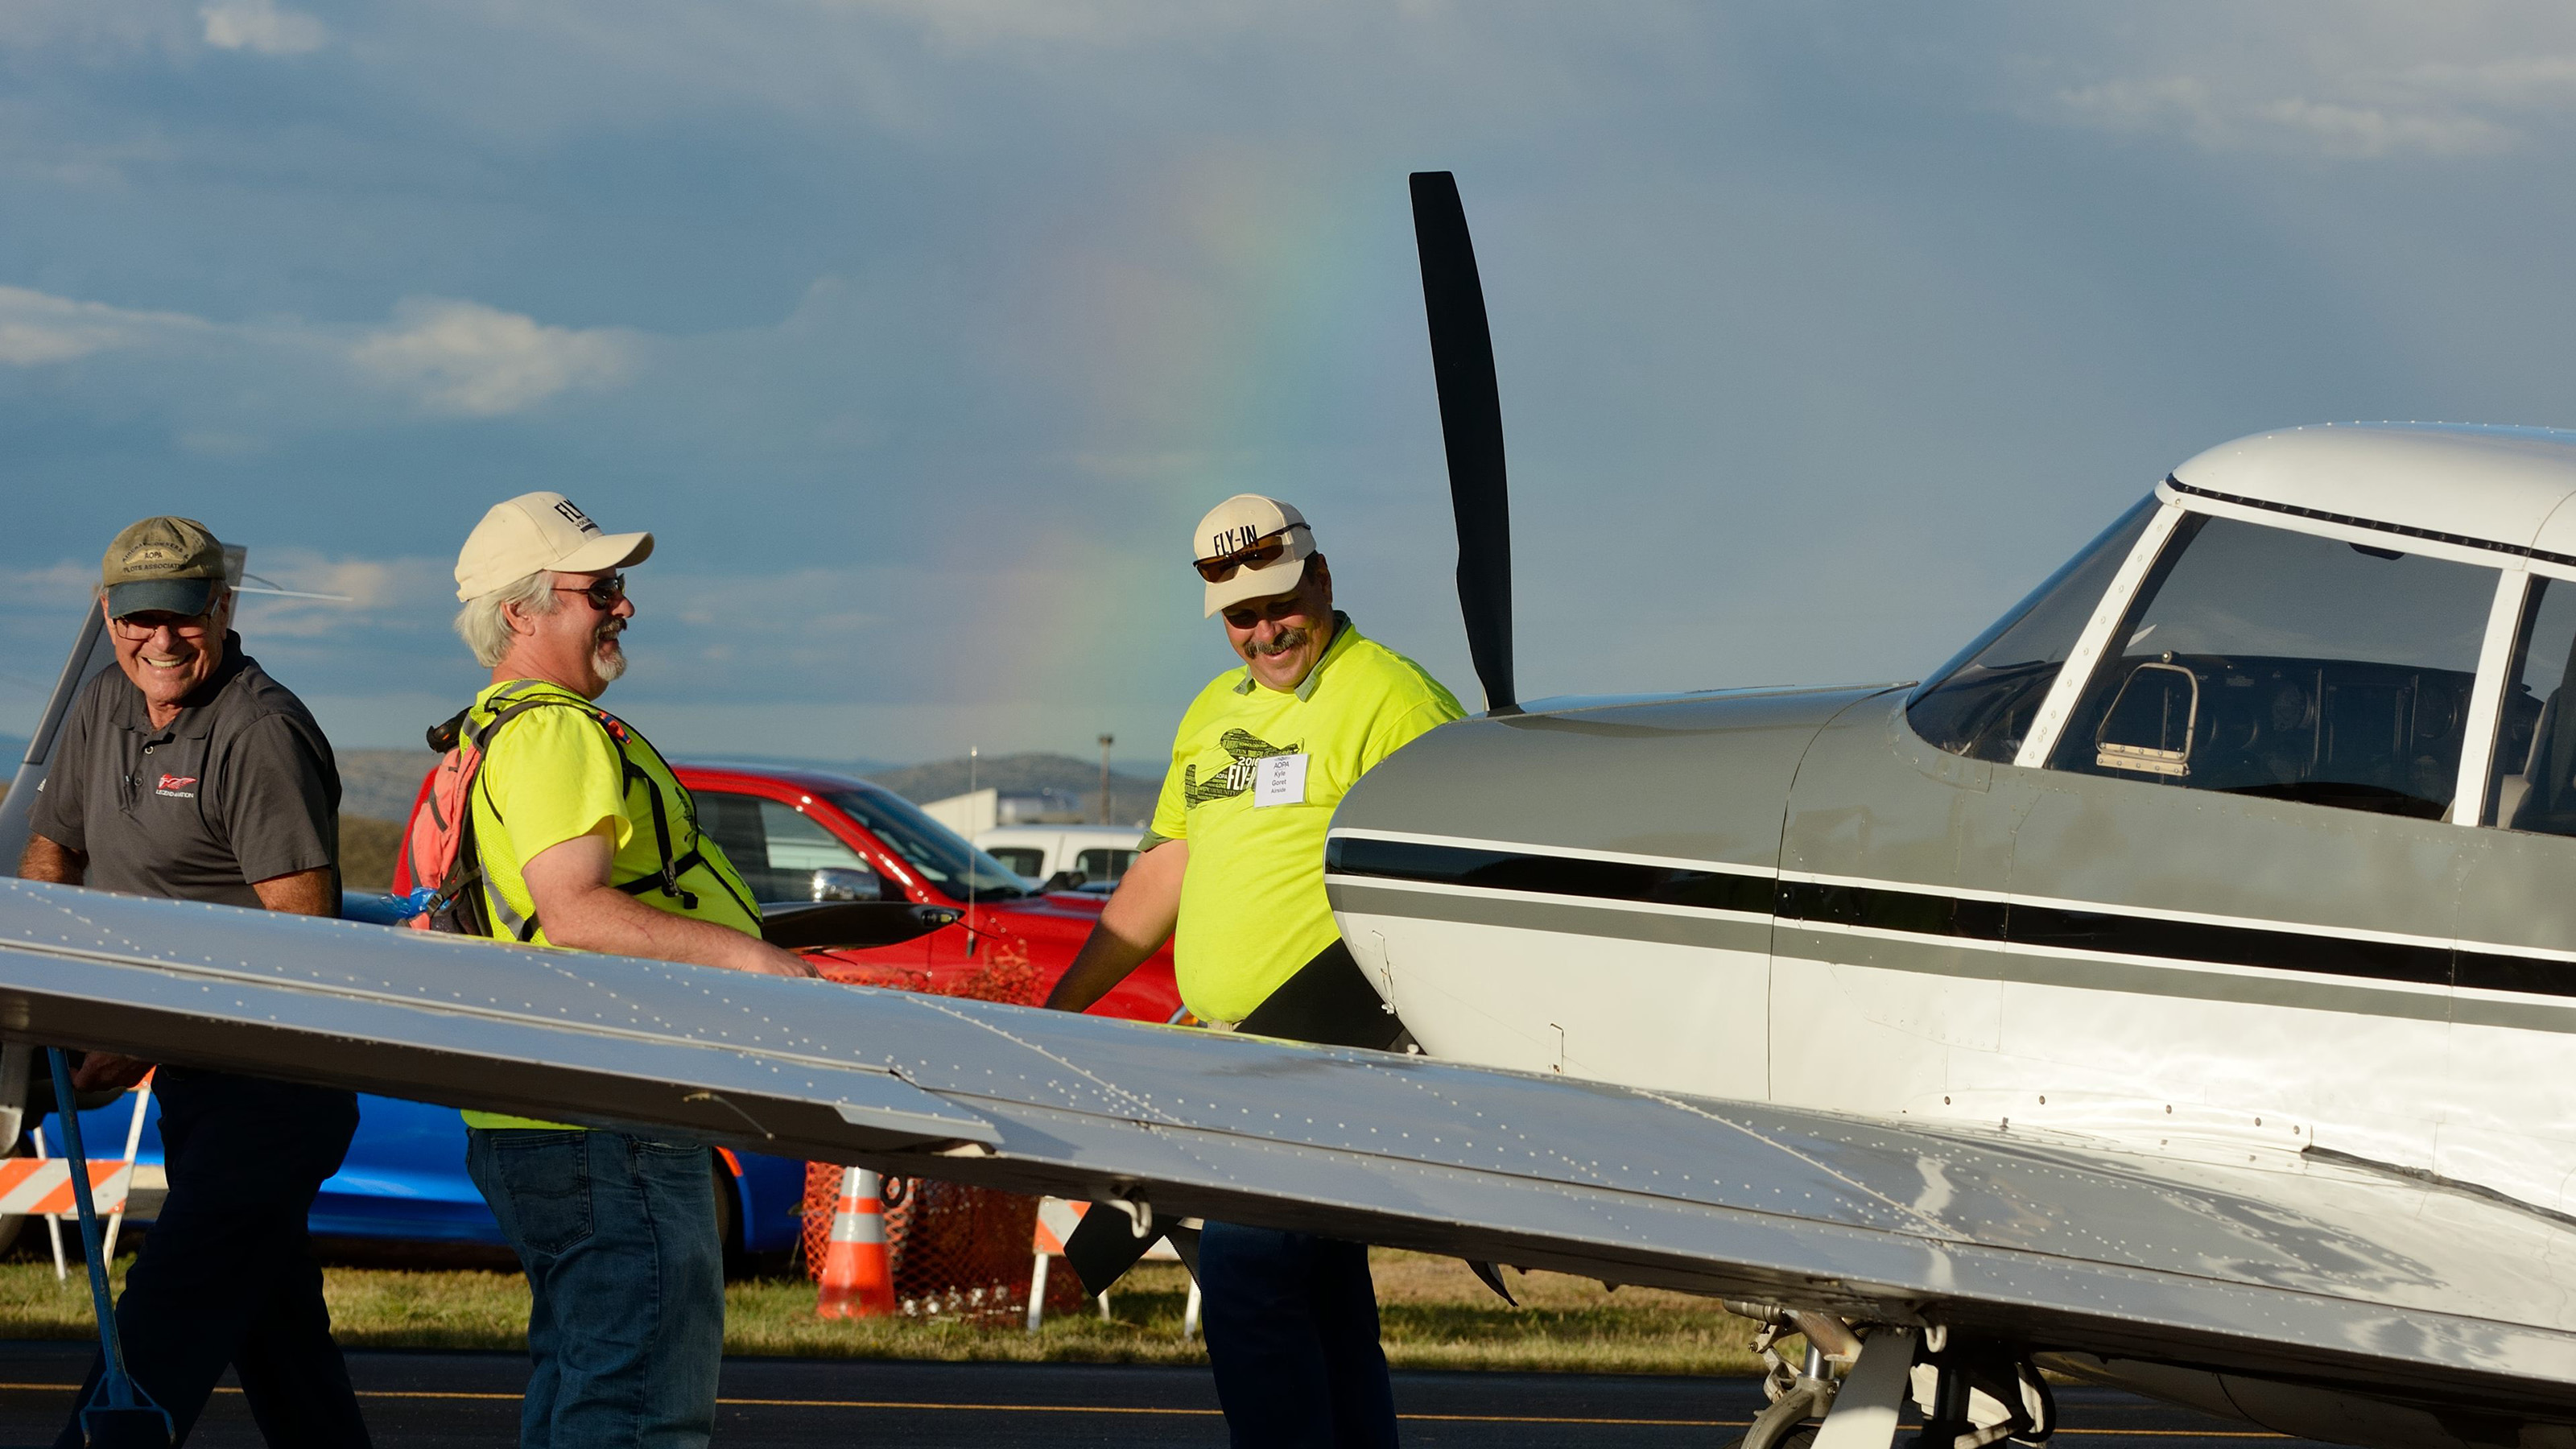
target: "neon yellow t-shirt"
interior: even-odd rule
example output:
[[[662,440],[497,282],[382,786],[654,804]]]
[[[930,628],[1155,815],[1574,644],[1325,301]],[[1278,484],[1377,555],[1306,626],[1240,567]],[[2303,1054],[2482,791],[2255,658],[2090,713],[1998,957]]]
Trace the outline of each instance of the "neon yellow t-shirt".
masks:
[[[703,859],[679,875],[678,885],[695,904],[655,887],[637,897],[651,907],[760,935],[760,918],[748,890],[715,841],[699,833],[694,799],[647,740],[628,729],[622,748],[580,695],[542,681],[515,681],[492,685],[478,694],[466,727],[477,730],[508,705],[530,697],[561,698],[575,708],[545,706],[527,710],[503,725],[491,741],[472,792],[475,842],[485,873],[485,901],[496,939],[518,939],[518,926],[536,915],[522,872],[523,863],[555,845],[589,834],[604,822],[612,827],[614,885],[661,874],[662,854],[653,821],[653,793],[658,789],[674,862],[697,850]],[[555,1127],[561,1124],[468,1110],[464,1119],[474,1127]],[[549,946],[540,918],[530,943]],[[625,766],[630,760],[650,782],[629,779]]]
[[[1238,1022],[1339,936],[1324,888],[1324,846],[1333,810],[1360,775],[1430,728],[1464,714],[1454,696],[1412,661],[1360,635],[1345,615],[1337,615],[1337,635],[1323,658],[1294,693],[1263,688],[1241,666],[1213,680],[1190,706],[1179,728],[1152,826],[1155,835],[1189,842],[1174,947],[1177,982],[1184,1002],[1201,1018]]]

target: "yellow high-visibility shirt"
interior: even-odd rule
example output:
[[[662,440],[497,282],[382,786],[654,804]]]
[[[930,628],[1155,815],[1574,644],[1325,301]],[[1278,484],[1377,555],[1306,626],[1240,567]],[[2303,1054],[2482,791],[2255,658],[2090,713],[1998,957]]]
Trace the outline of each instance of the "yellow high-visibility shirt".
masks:
[[[475,843],[485,874],[485,903],[496,939],[518,940],[523,923],[536,920],[531,944],[550,945],[523,876],[522,865],[545,850],[609,824],[612,834],[611,883],[620,885],[662,873],[662,851],[652,815],[657,791],[675,863],[695,850],[702,858],[680,874],[677,884],[694,902],[654,888],[637,895],[648,906],[758,935],[762,926],[750,892],[714,840],[699,833],[694,799],[647,740],[620,724],[624,739],[613,739],[591,702],[550,682],[512,681],[493,685],[478,693],[465,728],[478,731],[506,706],[531,697],[561,698],[573,707],[541,706],[516,715],[493,736],[471,793]],[[466,1123],[476,1127],[557,1127],[561,1124],[466,1110]],[[630,762],[643,778],[630,777]]]
[[[1338,936],[1324,888],[1324,846],[1332,812],[1359,776],[1419,735],[1464,713],[1452,694],[1414,662],[1361,635],[1345,615],[1336,614],[1336,634],[1324,657],[1293,693],[1258,686],[1242,666],[1217,677],[1194,700],[1179,727],[1152,826],[1153,835],[1189,843],[1174,948],[1177,981],[1184,1003],[1201,1018],[1239,1022]]]

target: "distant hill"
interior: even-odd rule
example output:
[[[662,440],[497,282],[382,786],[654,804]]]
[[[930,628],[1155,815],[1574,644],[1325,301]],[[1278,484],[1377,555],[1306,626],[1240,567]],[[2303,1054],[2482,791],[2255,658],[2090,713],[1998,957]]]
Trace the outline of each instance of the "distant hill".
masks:
[[[405,821],[422,780],[438,758],[425,749],[353,749],[334,752],[343,785],[342,813],[349,815],[399,823]]]
[[[984,756],[972,762],[972,783],[975,788],[995,788],[1007,793],[1052,790],[1082,801],[1088,818],[1096,818],[1099,788],[1099,763],[1052,752]],[[871,773],[867,778],[917,803],[963,794],[970,788],[970,761],[960,758]],[[1160,780],[1113,772],[1111,824],[1141,824],[1151,819]]]
[[[336,754],[343,785],[343,814],[396,822],[406,819],[420,782],[437,758],[425,750],[350,749]],[[972,762],[974,786],[1012,792],[1055,791],[1081,801],[1088,819],[1096,811],[1099,785],[1098,763],[1052,752],[986,756]],[[867,763],[828,766],[836,773],[857,773],[919,804],[963,793],[969,788],[969,760],[962,758],[897,768],[876,768]],[[1160,780],[1113,772],[1111,822],[1124,825],[1150,820]],[[747,760],[743,763],[822,767],[806,761]]]

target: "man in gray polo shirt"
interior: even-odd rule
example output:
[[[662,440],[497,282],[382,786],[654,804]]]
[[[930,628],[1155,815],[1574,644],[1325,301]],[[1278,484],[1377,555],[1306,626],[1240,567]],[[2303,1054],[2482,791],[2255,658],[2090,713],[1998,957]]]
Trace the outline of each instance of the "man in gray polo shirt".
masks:
[[[53,765],[34,809],[20,876],[128,893],[325,916],[338,915],[337,814],[341,790],[331,749],[307,709],[240,649],[221,544],[197,521],[156,516],[122,530],[104,556],[101,595],[118,667],[94,677],[65,719]],[[169,1191],[115,1309],[132,1378],[170,1413],[183,1439],[228,1365],[270,1445],[365,1445],[369,1440],[334,1340],[305,1222],[320,1183],[339,1168],[358,1120],[354,1094],[168,1066],[156,1078]],[[80,1089],[129,1086],[151,1068],[133,1060],[92,1053],[75,1078]],[[83,1431],[76,1411],[56,1444],[80,1449]],[[79,1402],[88,1403],[101,1371],[95,1361]]]

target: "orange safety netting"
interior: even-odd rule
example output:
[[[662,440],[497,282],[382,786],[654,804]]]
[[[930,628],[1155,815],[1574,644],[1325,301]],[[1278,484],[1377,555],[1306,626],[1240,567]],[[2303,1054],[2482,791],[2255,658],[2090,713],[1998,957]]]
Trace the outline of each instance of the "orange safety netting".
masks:
[[[1024,1314],[1032,1269],[1036,1198],[917,1177],[886,1180],[885,1227],[898,1310],[906,1315],[1018,1321]],[[828,980],[1035,1006],[1044,986],[1023,941],[985,934],[976,961],[922,965],[817,955],[808,958]],[[843,1170],[837,1163],[809,1162],[802,1211],[801,1254],[808,1278],[819,1279]],[[1050,1315],[1079,1307],[1084,1297],[1072,1272],[1059,1263],[1050,1273],[1046,1306]]]

